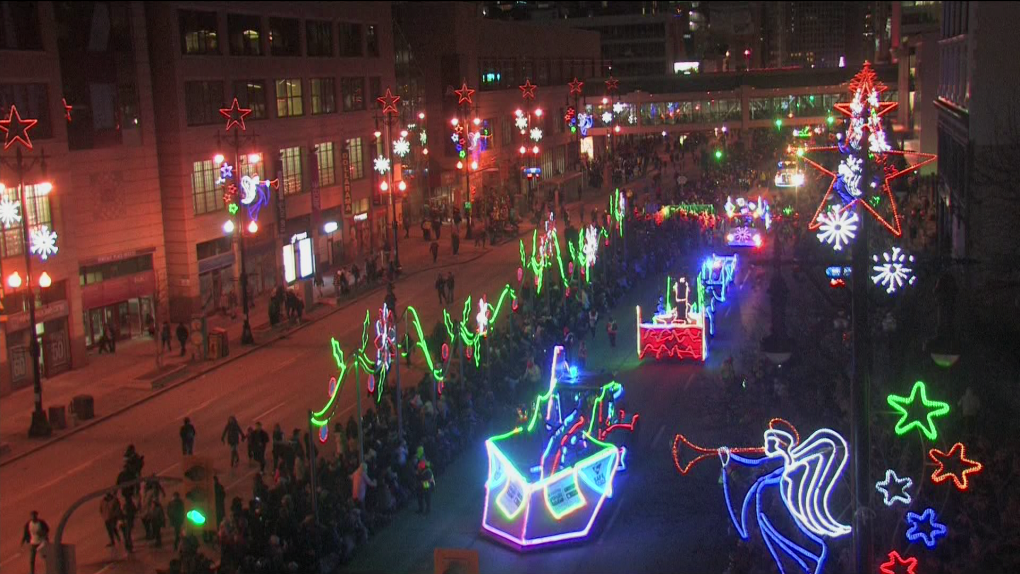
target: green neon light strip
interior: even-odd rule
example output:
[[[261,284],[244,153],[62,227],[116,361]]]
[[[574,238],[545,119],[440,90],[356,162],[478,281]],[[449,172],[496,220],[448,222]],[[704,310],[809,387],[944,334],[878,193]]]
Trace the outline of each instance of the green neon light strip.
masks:
[[[327,424],[335,412],[337,399],[341,393],[347,371],[347,366],[344,358],[344,354],[339,343],[335,338],[331,338],[332,354],[338,370],[336,389],[334,393],[329,399],[326,405],[319,411],[312,414],[311,422],[319,428]]]

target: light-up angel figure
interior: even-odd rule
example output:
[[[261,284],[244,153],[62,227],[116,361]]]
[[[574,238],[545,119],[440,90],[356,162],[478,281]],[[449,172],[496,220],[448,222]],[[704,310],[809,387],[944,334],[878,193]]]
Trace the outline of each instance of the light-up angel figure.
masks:
[[[476,314],[477,334],[480,336],[486,336],[488,332],[489,319],[491,311],[485,297],[484,296],[478,299],[478,313]]]
[[[828,552],[827,539],[842,537],[851,532],[851,527],[840,522],[832,515],[829,505],[834,490],[847,464],[848,450],[846,442],[837,432],[821,428],[800,444],[791,433],[774,427],[764,432],[764,447],[759,457],[745,456],[725,447],[717,450],[723,466],[723,487],[731,519],[742,539],[750,539],[749,516],[757,523],[761,535],[782,574],[787,572],[786,566],[793,565],[805,573],[818,574],[822,571]],[[733,508],[729,474],[733,463],[766,470],[754,482],[740,502],[739,512]],[[778,495],[797,530],[784,533],[781,525],[765,514],[770,507],[764,497]],[[749,514],[753,500],[754,514]]]
[[[380,378],[384,379],[386,374],[392,363],[392,359],[395,352],[396,334],[396,329],[392,311],[388,309],[388,306],[384,303],[380,311],[380,315],[375,324],[376,367],[380,372]]]

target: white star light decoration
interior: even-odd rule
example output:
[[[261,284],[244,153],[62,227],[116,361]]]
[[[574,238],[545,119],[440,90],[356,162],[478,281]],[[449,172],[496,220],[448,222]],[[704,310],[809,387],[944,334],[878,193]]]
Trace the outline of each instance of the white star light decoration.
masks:
[[[820,241],[832,245],[834,250],[841,251],[843,246],[848,244],[855,237],[859,219],[856,213],[851,210],[842,210],[834,208],[828,213],[823,213],[817,217],[821,227],[818,236]]]
[[[613,117],[612,112],[608,111],[604,111],[606,112],[603,112],[601,117],[604,124],[608,124],[612,122]]]
[[[17,223],[21,223],[20,206],[20,201],[12,201],[8,198],[0,199],[0,221],[5,229],[11,227]]]
[[[478,300],[479,308],[477,315],[476,313],[477,334],[481,336],[487,336],[489,320],[489,308],[486,299],[483,297]]]
[[[875,284],[886,288],[887,293],[891,294],[904,285],[912,285],[916,279],[912,269],[904,264],[914,262],[914,256],[905,254],[899,247],[894,247],[891,252],[884,252],[881,259],[876,255],[872,256],[875,264],[872,269],[877,273],[871,277]]]
[[[404,157],[409,153],[410,149],[410,142],[405,139],[406,138],[401,137],[393,143],[394,153],[400,157]]]
[[[521,130],[521,133],[524,133],[528,126],[528,119],[523,113],[517,115],[515,120],[515,124],[518,129]]]
[[[619,114],[623,112],[625,108],[625,105],[621,102],[617,102],[613,104],[613,112],[617,114]]]
[[[388,172],[390,168],[390,162],[389,158],[379,156],[373,159],[374,170],[380,174],[384,174]]]
[[[537,127],[530,129],[530,137],[533,141],[537,142],[541,140],[543,135],[541,129]]]
[[[908,477],[900,478],[893,469],[887,469],[885,476],[885,480],[876,483],[876,490],[883,495],[883,501],[886,507],[891,507],[898,501],[909,506],[913,499],[907,489],[913,485],[912,479]]]
[[[50,230],[47,226],[44,225],[39,228],[30,232],[30,239],[31,241],[30,252],[39,255],[42,260],[47,260],[49,256],[57,253],[58,249],[56,245],[57,235],[54,231]]]

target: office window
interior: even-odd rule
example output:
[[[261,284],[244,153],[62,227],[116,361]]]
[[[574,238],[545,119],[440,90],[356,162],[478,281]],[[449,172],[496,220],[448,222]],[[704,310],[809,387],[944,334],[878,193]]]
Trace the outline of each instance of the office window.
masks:
[[[339,22],[339,55],[343,57],[358,57],[362,56],[362,39],[361,24],[346,22]]]
[[[231,55],[262,56],[262,46],[261,17],[256,15],[228,14],[228,36]]]
[[[364,93],[364,78],[360,77],[353,78],[349,77],[347,78],[341,78],[341,89],[343,101],[343,111],[347,112],[365,110]]]
[[[222,117],[219,113],[219,109],[226,107],[224,98],[223,81],[190,81],[185,83],[186,115],[187,126],[196,126],[207,125],[219,123]]]
[[[22,118],[33,118],[38,120],[37,124],[31,130],[29,134],[32,139],[44,139],[52,137],[52,125],[50,119],[48,95],[48,85],[41,83],[31,84],[0,84],[0,115],[5,120],[8,116],[12,105],[16,106]]]
[[[193,162],[192,186],[193,190],[193,203],[195,216],[223,209],[222,184],[215,183],[219,180],[219,167],[211,160]]]
[[[265,180],[265,165],[263,153],[253,153],[247,154],[243,153],[238,158],[239,164],[238,169],[238,173],[242,176],[256,177],[261,180]],[[251,162],[249,158],[257,160]]]
[[[280,150],[280,156],[283,179],[281,187],[281,193],[288,195],[298,194],[303,191],[301,147],[292,147]]]
[[[333,56],[333,49],[332,26],[331,22],[325,21],[320,21],[310,20],[306,22],[306,39],[308,56],[327,57]]]
[[[182,53],[191,55],[214,54],[219,54],[218,35],[218,25],[217,14],[213,12],[186,10],[178,10]]]
[[[43,50],[37,2],[25,2],[3,1],[0,5],[0,49],[19,50]]]
[[[298,56],[300,51],[300,29],[298,20],[290,18],[277,18],[271,17],[269,20],[269,35],[270,53],[274,56]]]
[[[346,144],[350,159],[350,176],[352,181],[360,180],[365,177],[364,172],[362,138],[347,139]]]
[[[37,191],[37,185],[25,184],[25,197],[27,208],[20,213],[26,217],[30,233],[44,225],[52,230],[53,226],[48,195]],[[24,244],[21,225],[19,224],[0,232],[0,254],[5,258],[24,254]],[[16,186],[2,188],[1,197],[11,202],[19,202],[19,192]]]
[[[281,118],[303,116],[302,93],[302,79],[285,79],[283,80],[276,80],[276,89],[277,117]]]
[[[335,98],[335,83],[333,78],[314,78],[310,80],[311,96],[311,113],[314,115],[332,113],[336,113]]]
[[[316,145],[316,152],[318,164],[318,169],[319,183],[320,187],[332,185],[336,183],[335,173],[334,150],[334,146],[332,142],[323,142]]]
[[[239,106],[243,108],[247,108],[253,111],[245,120],[251,120],[264,119],[267,117],[266,102],[266,88],[265,81],[261,80],[238,80],[233,82],[233,91],[234,97],[238,98]]]
[[[505,115],[501,117],[499,132],[500,134],[501,147],[509,146],[513,144],[513,138],[516,128],[513,117]]]
[[[379,57],[379,52],[378,29],[377,25],[371,24],[366,26],[366,39],[367,55],[370,57]]]

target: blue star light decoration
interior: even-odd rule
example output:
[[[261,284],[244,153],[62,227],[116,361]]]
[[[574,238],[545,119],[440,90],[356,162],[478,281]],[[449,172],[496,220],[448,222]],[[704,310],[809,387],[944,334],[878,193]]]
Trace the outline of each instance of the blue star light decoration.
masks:
[[[875,284],[886,288],[887,293],[891,294],[904,285],[913,285],[916,279],[911,267],[905,265],[914,263],[914,257],[905,253],[898,247],[893,247],[891,251],[883,253],[881,259],[876,255],[872,256],[875,264],[872,269],[877,273],[871,277]]]
[[[894,470],[888,469],[885,476],[885,480],[876,483],[876,490],[882,494],[885,506],[890,507],[899,501],[908,506],[912,502],[912,498],[907,489],[911,488],[913,484],[912,479],[908,477],[899,478]]]
[[[225,181],[229,179],[233,179],[233,166],[225,162],[220,166],[220,182]]]
[[[937,539],[945,537],[947,533],[947,528],[945,524],[937,522],[937,516],[933,508],[927,508],[923,513],[919,515],[913,512],[908,512],[906,516],[906,520],[909,525],[906,535],[907,540],[912,543],[921,540],[929,549],[933,549],[937,544]],[[922,524],[927,524],[926,530],[921,528]]]

